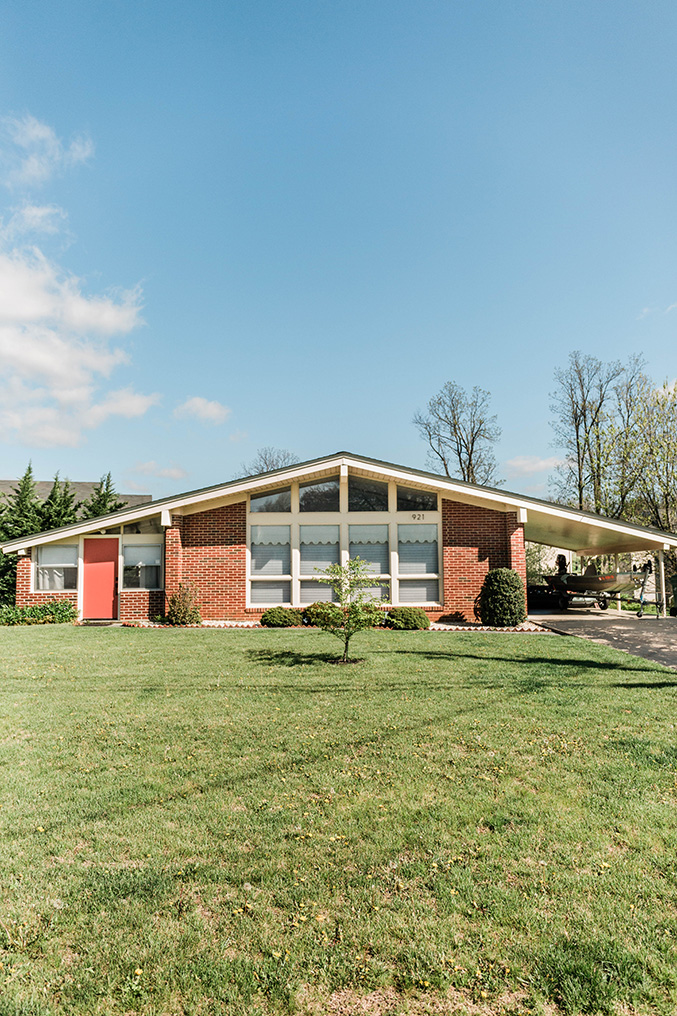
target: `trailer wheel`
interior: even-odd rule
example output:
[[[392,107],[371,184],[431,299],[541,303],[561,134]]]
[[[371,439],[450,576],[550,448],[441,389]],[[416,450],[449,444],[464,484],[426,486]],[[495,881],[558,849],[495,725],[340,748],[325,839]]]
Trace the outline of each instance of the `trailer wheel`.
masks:
[[[568,609],[569,605],[569,599],[566,595],[561,595],[558,600],[558,605],[560,610],[564,611]]]
[[[599,606],[601,610],[607,610],[609,606],[609,598],[604,596],[600,596],[597,601]]]
[[[637,610],[637,617],[640,618],[643,616],[643,611],[641,608],[638,612]]]

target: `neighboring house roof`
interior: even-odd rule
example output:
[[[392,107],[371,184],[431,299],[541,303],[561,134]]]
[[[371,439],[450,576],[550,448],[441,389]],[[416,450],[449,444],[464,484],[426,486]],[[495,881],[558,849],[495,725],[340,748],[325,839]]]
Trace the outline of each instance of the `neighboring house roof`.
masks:
[[[90,498],[94,489],[100,481],[68,481],[77,501],[83,501]],[[129,494],[115,492],[118,499],[126,501],[129,506],[141,504],[152,500],[152,494]],[[54,480],[48,481],[35,481],[35,488],[38,498],[44,501],[48,496],[53,486]],[[0,480],[0,495],[12,495],[20,480]]]
[[[161,513],[164,525],[170,525],[170,513],[190,514],[237,502],[252,493],[273,489],[299,479],[321,479],[349,469],[354,473],[435,491],[452,500],[504,512],[516,512],[525,526],[525,539],[560,547],[590,556],[596,554],[677,548],[677,535],[612,519],[504,490],[479,485],[342,451],[331,455],[287,466],[268,472],[164,498],[142,505],[128,507],[106,516],[77,523],[44,533],[7,542],[0,547],[6,554],[89,532],[94,532]]]

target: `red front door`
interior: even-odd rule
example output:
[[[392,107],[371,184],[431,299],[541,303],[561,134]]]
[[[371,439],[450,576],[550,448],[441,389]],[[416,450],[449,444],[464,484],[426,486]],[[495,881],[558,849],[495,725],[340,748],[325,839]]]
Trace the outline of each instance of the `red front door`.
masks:
[[[117,593],[118,577],[118,538],[113,538],[84,539],[83,615],[84,619],[117,619],[118,611]]]

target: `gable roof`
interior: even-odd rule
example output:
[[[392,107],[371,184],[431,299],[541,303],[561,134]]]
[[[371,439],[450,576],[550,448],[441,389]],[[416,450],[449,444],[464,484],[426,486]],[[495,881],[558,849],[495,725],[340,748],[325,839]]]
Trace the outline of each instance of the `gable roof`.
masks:
[[[239,501],[248,495],[274,489],[294,481],[334,476],[344,471],[438,492],[452,500],[504,512],[517,512],[519,520],[525,524],[525,539],[574,551],[586,555],[677,548],[677,535],[612,519],[497,488],[484,486],[347,452],[341,451],[330,455],[283,467],[267,472],[167,497],[140,505],[128,506],[118,512],[4,543],[0,547],[5,554],[109,528],[160,514],[169,522],[169,513],[191,514]]]

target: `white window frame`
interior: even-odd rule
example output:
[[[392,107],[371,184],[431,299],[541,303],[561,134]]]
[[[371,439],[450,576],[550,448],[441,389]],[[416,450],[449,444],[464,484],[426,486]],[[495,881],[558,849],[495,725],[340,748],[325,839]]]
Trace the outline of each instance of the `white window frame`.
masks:
[[[155,592],[164,590],[165,576],[165,563],[164,534],[131,534],[127,535],[123,533],[120,538],[118,572],[118,593]],[[131,587],[126,587],[124,583],[124,547],[135,546],[160,546],[161,550],[160,559],[160,584],[156,587],[139,586]]]
[[[444,601],[442,559],[443,552],[442,521],[439,498],[437,510],[421,512],[397,511],[397,486],[407,486],[395,480],[383,481],[388,483],[388,512],[348,512],[348,471],[344,466],[340,476],[339,512],[299,512],[299,487],[305,483],[305,477],[291,482],[291,512],[251,512],[247,509],[246,604],[248,609],[263,610],[270,606],[291,606],[302,608],[300,593],[301,581],[312,580],[312,576],[300,574],[300,526],[305,525],[339,525],[340,564],[345,565],[349,558],[349,526],[354,525],[384,525],[388,526],[390,572],[374,576],[374,586],[390,584],[390,600],[381,603],[399,607],[399,582],[409,580],[437,580],[439,601],[409,602],[401,605],[434,608],[442,607]],[[252,583],[258,584],[266,581],[265,577],[251,575],[251,532],[252,526],[290,525],[291,576],[270,576],[270,581],[290,581],[291,601],[282,603],[266,605],[251,602]],[[437,526],[438,567],[436,573],[399,575],[398,525],[418,523]],[[323,478],[317,477],[314,482],[321,483]],[[337,476],[335,472],[325,479]]]
[[[79,591],[81,571],[81,552],[79,539],[72,540],[64,539],[64,540],[49,544],[45,544],[34,547],[31,556],[31,593],[39,593],[40,595],[71,596]],[[38,568],[50,567],[39,564],[40,551],[46,546],[52,547],[67,546],[76,548],[76,563],[67,567],[76,567],[76,589],[40,589],[38,585]]]

